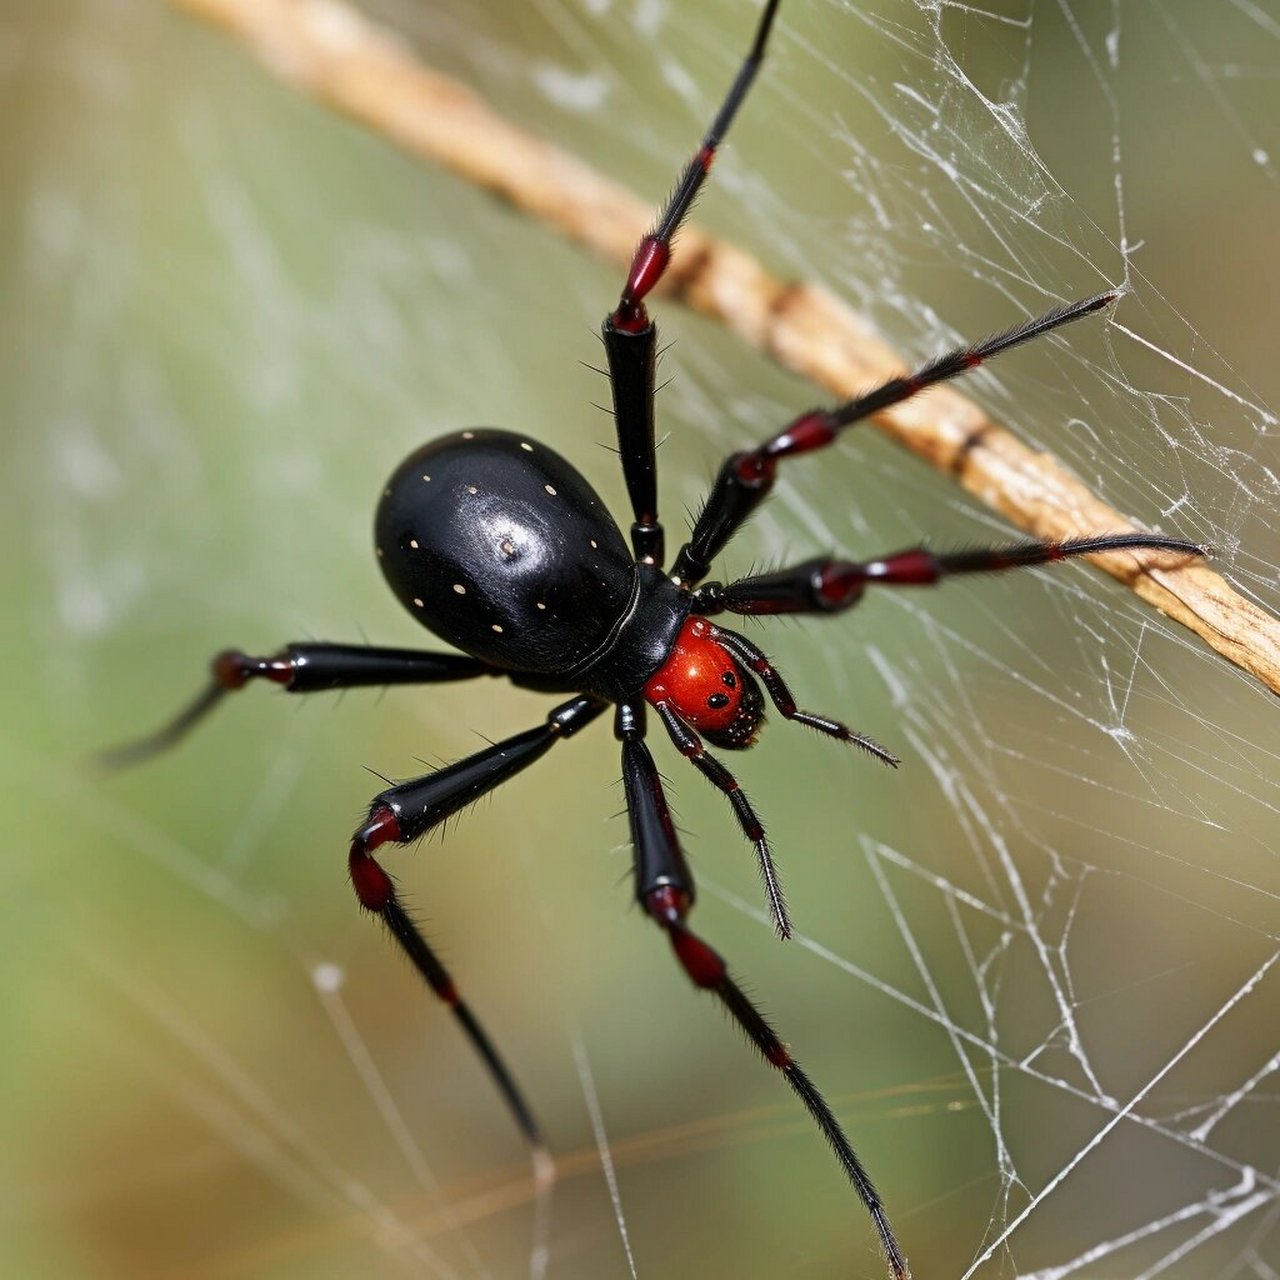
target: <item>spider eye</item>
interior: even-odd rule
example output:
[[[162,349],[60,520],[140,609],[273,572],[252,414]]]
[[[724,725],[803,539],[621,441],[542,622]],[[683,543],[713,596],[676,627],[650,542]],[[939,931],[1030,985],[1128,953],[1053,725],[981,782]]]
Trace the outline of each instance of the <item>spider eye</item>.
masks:
[[[712,745],[734,750],[746,749],[752,745],[763,722],[763,700],[760,691],[746,672],[735,675],[735,686],[739,691],[736,696],[720,692],[710,695],[708,701],[723,699],[718,719],[729,715],[729,722],[712,724],[700,723],[694,726]]]
[[[644,686],[644,697],[654,706],[668,705],[694,731],[705,736],[711,744],[737,750],[751,745],[761,724],[763,708],[760,694],[748,672],[737,665],[735,657],[715,638],[709,624],[696,617],[685,621],[667,660]]]

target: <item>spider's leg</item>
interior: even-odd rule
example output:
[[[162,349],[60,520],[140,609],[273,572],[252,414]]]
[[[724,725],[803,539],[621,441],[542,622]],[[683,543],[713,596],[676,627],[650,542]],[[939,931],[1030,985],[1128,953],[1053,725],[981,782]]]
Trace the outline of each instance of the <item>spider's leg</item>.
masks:
[[[779,936],[785,939],[792,936],[791,922],[779,877],[773,860],[764,826],[737,780],[721,761],[705,751],[701,738],[666,702],[655,703],[655,708],[676,747],[729,801],[744,835],[755,846],[761,876],[769,906]]]
[[[689,212],[709,172],[717,150],[747,94],[763,61],[766,46],[780,0],[767,0],[756,30],[752,45],[701,143],[687,164],[659,216],[656,226],[637,246],[617,308],[606,321],[606,326],[629,332],[636,332],[650,325],[643,300],[658,282],[669,264],[673,240]]]
[[[847,609],[858,603],[868,585],[910,586],[935,584],[947,576],[1039,566],[1080,556],[1124,550],[1142,550],[1171,553],[1181,559],[1208,555],[1208,547],[1185,540],[1140,531],[1056,540],[1035,540],[942,553],[923,547],[909,548],[864,562],[817,558],[768,574],[744,578],[728,584],[708,583],[696,591],[693,613],[706,615],[727,611],[743,615],[767,615],[785,613],[831,613]],[[1152,557],[1139,558],[1139,572],[1154,562]]]
[[[411,842],[529,766],[558,741],[573,735],[597,717],[608,704],[591,696],[579,696],[556,707],[542,725],[491,746],[452,765],[385,790],[372,800],[367,820],[354,834],[349,855],[350,876],[360,903],[367,911],[379,916],[427,985],[452,1011],[498,1087],[534,1155],[536,1170],[549,1171],[550,1163],[538,1125],[507,1066],[478,1021],[460,997],[453,980],[399,900],[393,880],[373,855],[382,844]]]
[[[777,710],[785,718],[812,728],[826,735],[860,748],[889,766],[896,767],[900,759],[865,734],[858,733],[839,721],[798,709],[789,689],[781,675],[757,646],[736,632],[713,626],[710,635],[748,669],[759,677]]]
[[[158,730],[146,736],[99,753],[94,763],[108,770],[134,765],[176,745],[230,693],[240,689],[253,679],[265,679],[295,694],[357,687],[441,683],[503,673],[472,657],[416,650],[322,643],[289,644],[271,656],[254,657],[236,650],[224,650],[211,659],[209,684],[180,712]]]
[[[778,460],[829,446],[844,428],[909,399],[925,389],[969,371],[993,357],[1111,304],[1119,294],[1109,291],[1056,309],[976,344],[949,352],[909,374],[888,380],[865,394],[830,409],[810,411],[802,414],[757,448],[731,455],[722,465],[689,539],[673,563],[672,575],[688,586],[696,585],[709,574],[711,563],[773,488]]]
[[[894,1280],[907,1280],[909,1268],[892,1230],[879,1194],[828,1104],[756,1006],[730,976],[725,960],[689,928],[686,920],[694,902],[694,883],[674,828],[655,763],[643,739],[638,720],[625,705],[619,709],[617,732],[622,739],[622,767],[634,850],[636,895],[645,912],[667,933],[677,960],[695,985],[714,993],[769,1065],[780,1071],[807,1109],[872,1218]]]
[[[656,331],[643,301],[668,268],[675,237],[708,174],[716,152],[757,73],[780,0],[767,0],[752,46],[702,142],[687,165],[652,230],[638,244],[616,309],[604,321],[602,331],[608,360],[619,449],[635,520],[631,531],[633,550],[638,562],[663,563],[663,531],[658,519],[654,429]]]

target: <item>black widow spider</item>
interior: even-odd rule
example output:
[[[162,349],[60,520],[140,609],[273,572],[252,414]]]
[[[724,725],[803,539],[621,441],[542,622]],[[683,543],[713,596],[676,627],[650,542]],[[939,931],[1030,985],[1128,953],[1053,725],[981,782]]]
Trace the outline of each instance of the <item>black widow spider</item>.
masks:
[[[930,585],[949,575],[1018,568],[1127,547],[1202,555],[1196,544],[1155,534],[1123,533],[936,554],[920,546],[862,562],[822,558],[724,584],[705,581],[715,559],[772,489],[779,460],[825,448],[846,428],[1018,345],[1107,306],[1118,296],[1112,291],[1064,306],[970,347],[952,352],[843,404],[803,413],[758,447],[733,454],[723,464],[688,538],[667,570],[657,509],[654,433],[656,331],[644,302],[667,268],[674,239],[758,70],[780,0],[767,0],[750,50],[723,103],[650,233],[638,245],[618,304],[603,324],[620,455],[633,515],[631,550],[598,496],[566,459],[519,434],[493,429],[466,430],[437,440],[412,453],[392,475],[376,511],[375,546],[387,582],[411,615],[462,654],[318,643],[290,644],[268,658],[228,650],[213,658],[211,684],[160,732],[106,754],[108,764],[131,763],[173,745],[228,693],[263,678],[293,693],[504,676],[521,688],[570,695],[537,726],[446,767],[377,794],[349,849],[350,876],[362,907],[380,917],[426,983],[450,1007],[493,1078],[542,1169],[551,1165],[539,1128],[508,1068],[401,901],[374,853],[386,843],[411,843],[578,732],[613,705],[633,847],[636,898],[669,940],[688,978],[717,996],[768,1063],[783,1074],[819,1127],[871,1217],[895,1280],[910,1274],[878,1193],[826,1101],[713,949],[687,923],[696,892],[645,737],[645,704],[653,706],[675,746],[726,798],[756,854],[775,928],[784,939],[792,930],[763,826],[733,775],[702,743],[737,751],[753,745],[763,722],[764,692],[780,715],[862,749],[889,766],[900,763],[886,749],[835,720],[798,709],[783,678],[753,642],[706,619],[717,614],[835,613],[857,604],[868,585]]]

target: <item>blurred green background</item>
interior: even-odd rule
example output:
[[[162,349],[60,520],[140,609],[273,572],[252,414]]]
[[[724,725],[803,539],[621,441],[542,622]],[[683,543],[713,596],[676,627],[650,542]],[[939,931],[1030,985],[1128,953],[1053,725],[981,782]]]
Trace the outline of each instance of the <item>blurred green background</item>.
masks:
[[[619,278],[478,193],[414,163],[275,83],[239,48],[155,0],[9,0],[0,11],[0,367],[7,411],[2,474],[6,894],[3,909],[3,1273],[27,1278],[526,1275],[532,1211],[527,1161],[498,1098],[445,1014],[425,997],[345,885],[344,842],[382,775],[405,776],[537,722],[546,702],[494,685],[289,700],[254,687],[172,756],[104,782],[83,767],[90,751],[151,727],[194,692],[212,650],[313,638],[422,644],[373,568],[368,524],[384,476],[419,441],[471,423],[517,426],[565,451],[621,513],[593,334]],[[762,919],[751,857],[720,799],[657,743],[702,889],[696,922],[766,1007],[839,1113],[882,1190],[918,1276],[959,1276],[1016,1222],[979,1275],[1261,1275],[1280,1264],[1275,1236],[1277,979],[1265,968],[1276,954],[1278,755],[1275,700],[1095,573],[1078,567],[874,598],[847,619],[759,631],[805,704],[846,718],[905,757],[896,775],[776,724],[735,767],[768,821],[803,941],[779,945]],[[1172,0],[971,7],[786,0],[772,58],[696,215],[785,275],[824,281],[918,359],[1105,284],[1133,284],[1115,317],[1011,357],[968,390],[1140,521],[1216,543],[1223,570],[1249,595],[1276,607],[1276,360],[1280,17],[1273,6]],[[423,847],[387,859],[532,1099],[558,1158],[550,1275],[628,1275],[585,1100],[597,1093],[639,1276],[881,1275],[870,1228],[795,1101],[686,981],[631,900],[616,750],[604,725],[564,747]],[[756,9],[741,2],[384,0],[365,9],[516,118],[658,199],[731,78]],[[795,467],[725,566],[1004,537],[999,521],[869,431]],[[673,543],[723,452],[761,437],[815,394],[708,324],[664,307],[663,508]]]

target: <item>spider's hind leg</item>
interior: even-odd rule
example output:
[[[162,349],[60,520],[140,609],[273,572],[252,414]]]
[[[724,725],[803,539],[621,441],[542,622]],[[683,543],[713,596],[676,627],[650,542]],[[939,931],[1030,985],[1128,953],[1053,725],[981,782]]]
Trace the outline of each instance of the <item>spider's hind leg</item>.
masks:
[[[389,788],[372,800],[368,818],[353,836],[349,854],[350,878],[362,908],[379,917],[432,992],[449,1007],[491,1075],[534,1154],[535,1169],[545,1169],[550,1163],[541,1134],[528,1104],[490,1038],[460,996],[452,978],[400,901],[394,881],[373,855],[382,845],[411,843],[454,814],[481,798],[534,762],[560,740],[572,736],[596,718],[609,704],[584,694],[554,708],[542,725],[490,746],[454,764]]]
[[[450,682],[503,673],[477,659],[458,654],[370,646],[307,642],[289,644],[270,656],[252,656],[237,650],[223,650],[211,660],[208,684],[178,714],[151,734],[100,752],[93,760],[97,767],[109,771],[136,765],[177,745],[231,693],[241,690],[253,680],[265,680],[295,694],[330,691],[350,688]]]

